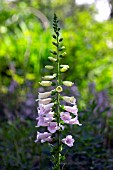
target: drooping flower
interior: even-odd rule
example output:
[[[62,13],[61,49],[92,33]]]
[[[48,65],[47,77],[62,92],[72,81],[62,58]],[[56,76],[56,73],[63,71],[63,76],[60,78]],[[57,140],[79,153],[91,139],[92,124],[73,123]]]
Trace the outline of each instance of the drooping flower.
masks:
[[[49,125],[49,119],[48,119],[44,117],[43,117],[39,116],[41,117],[35,118],[39,121],[38,122],[36,127],[44,126],[44,127]],[[51,121],[52,121],[52,120],[51,119]]]
[[[50,92],[39,93],[38,97],[39,99],[43,99],[49,97],[52,93],[52,91],[48,91]]]
[[[54,119],[56,119],[52,117],[54,117],[54,112],[51,112],[50,110],[50,112],[45,115],[45,116],[50,118]]]
[[[69,120],[69,124],[76,124],[80,126],[83,124],[80,124],[78,118],[76,117],[74,118]]]
[[[66,96],[61,97],[64,98],[62,99],[68,103],[75,105],[76,99],[75,100],[74,96],[70,97]]]
[[[52,84],[52,82],[50,81],[43,81],[39,82],[40,85],[45,86],[51,86]]]
[[[69,112],[62,112],[60,113],[60,117],[65,123],[69,123],[69,121],[70,121],[72,117]]]
[[[46,98],[48,99],[39,99],[39,104],[44,104],[44,105],[48,104],[53,100],[50,98]]]
[[[46,105],[44,105],[45,110],[49,110],[52,109],[53,105],[54,107],[54,103],[50,103]]]
[[[61,86],[57,86],[56,89],[56,91],[60,93],[61,91],[62,93],[63,89]]]
[[[64,109],[68,112],[70,112],[77,116],[78,114],[77,115],[78,110],[77,105],[72,106],[74,107],[68,106],[64,106]]]
[[[70,147],[72,147],[73,146],[74,140],[71,135],[67,135],[69,136],[66,136],[66,138],[62,139],[62,142]]]
[[[39,116],[42,115],[49,113],[51,111],[54,104],[55,103],[50,103],[46,105],[40,104],[39,105],[38,112]]]
[[[48,141],[50,141],[48,142],[52,141],[51,135],[53,134],[46,132],[43,133],[37,132],[37,140],[36,138],[35,142],[41,141],[41,143]]]
[[[44,126],[48,126],[50,125],[48,124],[56,118],[53,118],[53,114],[51,114],[52,112],[49,114],[49,113],[45,116],[40,116],[35,119],[38,120],[37,126],[36,127]]]
[[[50,122],[48,127],[48,131],[52,133],[55,133],[59,128],[57,124],[57,122]]]
[[[44,139],[41,140],[41,143],[43,143],[47,141],[48,142],[52,142],[52,140],[51,136],[49,137],[48,137]]]
[[[74,83],[70,81],[63,81],[63,85],[71,87]]]

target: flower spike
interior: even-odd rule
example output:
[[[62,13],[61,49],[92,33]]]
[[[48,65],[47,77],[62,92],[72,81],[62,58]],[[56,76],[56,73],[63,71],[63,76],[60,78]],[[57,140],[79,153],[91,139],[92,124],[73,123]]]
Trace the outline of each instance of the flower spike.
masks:
[[[63,133],[64,130],[65,132],[65,125],[77,125],[81,126],[82,124],[79,123],[78,116],[78,109],[76,104],[76,100],[73,95],[72,97],[62,95],[63,89],[63,85],[69,87],[73,86],[74,83],[66,80],[62,81],[61,76],[69,69],[69,65],[65,64],[62,64],[62,60],[65,55],[66,55],[65,48],[62,44],[63,39],[60,35],[60,29],[58,23],[59,22],[57,18],[56,14],[54,14],[53,24],[53,28],[54,32],[52,36],[53,38],[52,45],[53,43],[54,49],[50,50],[51,56],[48,57],[50,64],[46,65],[45,68],[46,69],[50,70],[52,72],[53,70],[53,73],[46,75],[42,77],[42,81],[38,84],[47,88],[48,87],[53,86],[51,91],[46,92],[38,94],[38,99],[35,100],[38,101],[38,109],[37,107],[38,112],[37,123],[36,127],[42,131],[43,127],[47,130],[41,134],[38,130],[37,133],[37,137],[35,141],[35,142],[39,142],[43,143],[46,142],[51,143],[52,149],[51,147],[51,151],[53,155],[53,162],[54,166],[53,169],[56,170],[60,170],[60,164],[62,157],[62,148],[64,144],[68,146],[68,147],[72,147],[74,144],[74,140],[72,136],[73,135],[68,135],[65,137]],[[61,100],[67,104],[69,105],[61,105]]]

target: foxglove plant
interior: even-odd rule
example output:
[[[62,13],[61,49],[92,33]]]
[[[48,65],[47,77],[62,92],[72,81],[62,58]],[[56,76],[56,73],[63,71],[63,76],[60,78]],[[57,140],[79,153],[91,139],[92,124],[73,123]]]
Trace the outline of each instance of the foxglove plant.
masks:
[[[35,142],[39,142],[40,141],[42,143],[47,142],[50,144],[51,148],[52,158],[54,165],[53,169],[56,170],[60,170],[60,163],[63,159],[62,152],[62,146],[65,144],[70,147],[72,147],[74,142],[72,135],[63,136],[63,130],[65,129],[65,125],[72,125],[76,124],[80,126],[81,126],[78,119],[78,111],[76,103],[76,99],[74,97],[62,96],[61,93],[63,90],[63,85],[69,87],[73,86],[74,83],[70,81],[62,81],[61,78],[61,74],[65,72],[69,69],[69,66],[65,64],[65,65],[61,64],[66,54],[67,53],[62,51],[66,48],[62,45],[63,38],[60,35],[60,29],[58,25],[58,20],[56,14],[54,14],[53,25],[54,33],[53,37],[54,41],[52,42],[55,48],[55,50],[50,50],[52,56],[48,57],[51,63],[51,65],[47,65],[44,67],[52,72],[52,74],[50,75],[44,75],[46,76],[42,77],[42,81],[39,84],[46,87],[53,86],[54,90],[42,93],[39,93],[37,101],[39,106],[38,109],[38,117],[36,118],[37,122],[37,126],[35,127],[45,127],[46,131],[42,133],[41,134],[38,130],[37,135],[37,137],[35,141]],[[61,100],[65,101],[68,105],[61,105]]]

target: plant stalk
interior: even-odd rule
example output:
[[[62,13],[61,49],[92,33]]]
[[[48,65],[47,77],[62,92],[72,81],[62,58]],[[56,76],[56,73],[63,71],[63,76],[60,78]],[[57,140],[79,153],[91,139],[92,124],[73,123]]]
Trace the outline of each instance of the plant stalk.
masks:
[[[58,35],[57,36],[57,86],[61,85],[60,84],[60,70],[59,55],[59,49],[58,51],[59,46]],[[58,91],[57,93],[57,121],[59,127],[60,125],[60,95]],[[57,160],[58,170],[60,170],[60,130],[58,130],[58,151]]]

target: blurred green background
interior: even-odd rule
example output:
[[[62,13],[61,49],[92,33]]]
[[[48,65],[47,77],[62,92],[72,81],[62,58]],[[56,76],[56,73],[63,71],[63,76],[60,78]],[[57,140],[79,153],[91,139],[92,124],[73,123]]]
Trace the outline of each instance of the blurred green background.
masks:
[[[113,5],[112,1],[108,1],[111,8],[111,13],[108,20],[101,22],[96,21],[94,16],[97,12],[94,4],[90,5],[84,4],[79,6],[74,0],[69,1],[65,0],[60,1],[56,0],[0,0],[0,121],[1,125],[0,132],[0,169],[3,170],[28,169],[32,170],[39,169],[43,170],[51,168],[50,153],[47,144],[42,145],[34,143],[36,136],[35,119],[37,115],[37,104],[35,101],[38,95],[38,90],[43,91],[43,88],[39,88],[38,82],[41,80],[41,76],[45,73],[44,65],[49,63],[48,59],[47,59],[50,54],[49,50],[52,49],[52,21],[54,12],[56,13],[59,19],[59,23],[61,28],[61,33],[64,39],[63,44],[66,48],[67,55],[65,58],[65,64],[69,64],[70,70],[63,75],[63,79],[73,81],[76,85],[65,91],[69,95],[74,95],[77,99],[79,110],[79,119],[83,126],[81,127],[73,126],[65,130],[66,135],[69,132],[75,135],[75,146],[68,151],[70,152],[66,155],[68,163],[65,164],[64,169],[73,170],[77,169],[84,170],[94,169],[97,170],[113,170],[113,139],[112,135],[113,129],[113,60],[113,22],[112,13]]]

